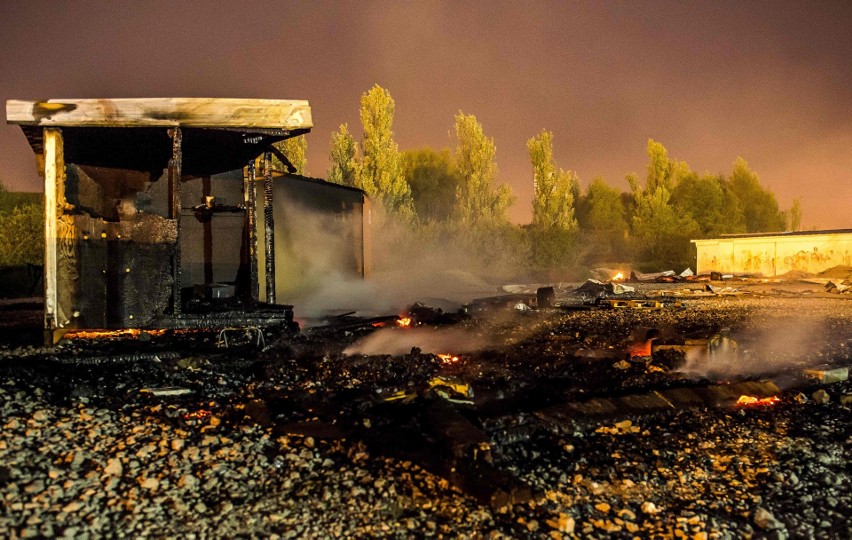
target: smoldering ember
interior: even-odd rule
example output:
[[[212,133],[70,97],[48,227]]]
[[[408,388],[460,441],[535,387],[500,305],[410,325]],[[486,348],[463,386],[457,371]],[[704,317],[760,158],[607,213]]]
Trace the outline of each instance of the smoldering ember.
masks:
[[[597,268],[575,281],[500,280],[453,267],[435,251],[387,273],[372,272],[377,225],[390,236],[390,218],[362,190],[296,174],[290,159],[275,145],[312,129],[311,110],[305,101],[185,99],[10,101],[6,120],[21,125],[45,179],[44,295],[4,301],[0,319],[0,528],[9,537],[200,537],[727,538],[852,538],[850,468],[852,385],[852,268],[848,263],[849,230],[782,234],[747,258],[754,271],[743,271],[732,245],[760,243],[754,234],[699,241],[696,269]],[[819,257],[790,258],[805,242]],[[409,240],[411,253],[425,247]]]

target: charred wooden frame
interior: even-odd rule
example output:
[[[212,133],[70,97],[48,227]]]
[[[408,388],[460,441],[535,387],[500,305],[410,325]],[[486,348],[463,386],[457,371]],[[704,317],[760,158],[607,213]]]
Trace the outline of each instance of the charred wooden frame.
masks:
[[[154,99],[7,101],[7,122],[20,125],[37,157],[45,183],[45,325],[47,341],[54,342],[73,329],[176,328],[215,328],[292,322],[292,306],[275,304],[278,279],[276,271],[276,215],[288,201],[274,194],[280,182],[322,190],[359,201],[357,226],[364,227],[368,207],[362,191],[277,172],[271,168],[271,144],[311,131],[311,109],[306,101],[175,98]],[[263,158],[263,224],[258,223],[256,161]],[[367,256],[361,256],[356,271],[362,276],[368,268]],[[263,268],[266,287],[261,293],[259,269]],[[263,234],[264,251],[258,252],[258,232]],[[367,246],[367,235],[360,233],[358,246]]]
[[[250,279],[249,284],[249,297],[255,300],[259,299],[258,267],[257,258],[257,220],[256,197],[255,187],[256,177],[255,163],[253,159],[247,166],[247,173],[243,188],[246,208],[246,218],[247,240]]]
[[[264,237],[265,251],[266,302],[271,304],[275,304],[275,251],[273,199],[272,170],[272,156],[271,152],[267,150],[264,154],[264,223],[265,233]]]
[[[180,194],[180,182],[182,171],[182,137],[180,128],[176,127],[167,130],[172,141],[172,151],[168,166],[169,198],[169,218],[175,220],[177,229],[180,230],[181,199]],[[181,294],[181,275],[180,242],[175,245],[172,257],[172,268],[173,290],[171,307],[173,314],[179,315],[182,309]]]

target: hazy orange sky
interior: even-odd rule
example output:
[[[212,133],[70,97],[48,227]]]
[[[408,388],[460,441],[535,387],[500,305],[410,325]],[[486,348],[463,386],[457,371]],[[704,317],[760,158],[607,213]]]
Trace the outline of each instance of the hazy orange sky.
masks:
[[[308,138],[310,175],[326,176],[330,134],[344,121],[359,135],[359,96],[376,82],[389,89],[397,104],[395,135],[401,149],[452,147],[453,116],[460,110],[476,115],[496,144],[500,181],[511,185],[519,197],[511,212],[517,222],[531,219],[532,172],[524,143],[543,128],[554,132],[555,156],[560,167],[577,171],[584,186],[599,175],[612,185],[626,190],[625,173],[645,174],[647,138],[662,141],[672,157],[684,160],[699,172],[729,173],[737,156],[744,157],[785,208],[801,196],[806,228],[852,228],[852,1],[793,2],[543,2],[226,2],[222,1],[50,2],[5,0],[0,3],[0,99],[88,98],[197,96],[308,99],[312,105],[315,128]],[[40,190],[34,158],[18,126],[0,125],[0,180],[15,190]]]

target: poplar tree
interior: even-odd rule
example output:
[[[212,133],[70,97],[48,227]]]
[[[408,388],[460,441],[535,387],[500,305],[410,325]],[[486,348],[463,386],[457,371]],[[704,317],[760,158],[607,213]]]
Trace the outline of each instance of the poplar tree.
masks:
[[[630,222],[639,253],[647,261],[670,264],[687,264],[689,259],[689,239],[700,234],[700,227],[685,210],[672,204],[671,199],[672,190],[677,186],[678,179],[690,173],[687,163],[671,160],[663,145],[651,139],[648,143],[647,151],[649,160],[647,177],[644,188],[640,185],[638,177],[634,174],[628,175],[627,179],[631,188],[633,200],[632,215]]]
[[[510,187],[504,184],[494,188],[494,183],[497,171],[495,160],[496,150],[493,139],[485,135],[482,126],[473,115],[469,115],[459,112],[455,118],[455,130],[458,143],[456,150],[456,162],[459,179],[459,184],[456,191],[457,197],[456,210],[460,220],[464,224],[504,223],[508,221],[506,213],[514,198]]]
[[[730,179],[731,189],[738,199],[743,212],[747,232],[775,232],[783,230],[786,224],[785,216],[780,212],[776,198],[772,192],[763,188],[760,183],[758,175],[751,170],[745,159],[739,156],[734,163],[734,167]]]
[[[576,230],[578,225],[575,216],[575,206],[574,191],[579,182],[576,173],[557,168],[553,158],[552,133],[543,129],[540,134],[528,140],[527,145],[533,169],[534,190],[533,209],[533,225],[542,228],[570,231]]]
[[[348,129],[348,125],[345,123],[339,126],[338,130],[331,135],[330,168],[328,172],[328,180],[334,183],[354,187],[358,185],[357,177],[359,168],[358,145],[351,134]]]
[[[797,231],[801,230],[802,211],[800,198],[795,198],[790,209],[786,215],[788,223],[787,229],[790,231]]]
[[[394,140],[392,131],[395,105],[389,91],[375,84],[371,89],[362,95],[361,102],[360,117],[364,131],[363,142],[363,158],[361,163],[356,185],[362,189],[369,195],[377,198],[383,203],[385,208],[400,215],[413,216],[413,208],[410,188],[404,178],[398,145]]]
[[[452,157],[448,149],[444,149],[438,152],[428,148],[402,152],[403,168],[406,180],[411,188],[414,208],[419,219],[423,222],[438,221],[445,222],[452,217],[458,183],[458,178]]]
[[[307,140],[305,136],[301,135],[302,136],[292,137],[274,144],[274,146],[286,156],[290,163],[295,169],[294,174],[307,175]],[[285,170],[286,168],[275,155],[273,158],[273,167],[278,170]]]

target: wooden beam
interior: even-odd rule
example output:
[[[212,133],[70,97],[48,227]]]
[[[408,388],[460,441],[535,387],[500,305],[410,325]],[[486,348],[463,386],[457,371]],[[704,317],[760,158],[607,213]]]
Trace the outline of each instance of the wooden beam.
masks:
[[[7,122],[13,124],[48,126],[111,127],[140,127],[163,126],[167,127],[250,128],[296,130],[313,128],[311,110],[307,100],[296,100],[201,98],[136,98],[130,99],[53,99],[45,101],[8,100],[6,104]]]
[[[47,343],[53,344],[53,333],[59,326],[57,311],[58,307],[57,286],[57,223],[58,219],[57,196],[57,186],[64,182],[64,171],[63,142],[61,130],[56,128],[45,128],[44,133],[45,161],[44,176],[44,289],[45,314],[44,325]]]
[[[182,172],[182,134],[179,126],[169,130],[169,135],[172,141],[172,154],[168,164],[169,200],[169,218],[176,221],[177,237],[174,247],[172,266],[173,292],[172,313],[178,316],[182,310],[182,294],[180,236],[180,216],[181,212],[180,183]]]
[[[272,155],[270,151],[264,152],[264,218],[265,268],[266,292],[266,302],[274,305],[276,300],[275,259],[274,217],[273,196],[272,169]]]
[[[259,301],[258,260],[257,215],[256,192],[256,173],[255,160],[248,162],[244,185],[244,195],[246,211],[246,222],[248,251],[249,273],[249,284],[250,298],[254,301]]]

